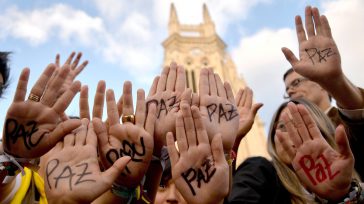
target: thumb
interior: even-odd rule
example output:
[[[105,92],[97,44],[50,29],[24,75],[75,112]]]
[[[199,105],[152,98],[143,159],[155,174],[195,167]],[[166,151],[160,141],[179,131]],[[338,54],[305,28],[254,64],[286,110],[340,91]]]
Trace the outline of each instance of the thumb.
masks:
[[[114,181],[118,178],[125,168],[131,159],[131,157],[129,156],[124,156],[115,161],[111,167],[105,171],[101,173],[101,175],[105,182],[110,186],[111,186]]]
[[[226,162],[224,154],[223,146],[222,141],[221,134],[218,134],[214,136],[211,143],[212,154],[214,159],[217,164],[222,164],[220,163]]]
[[[336,129],[335,134],[335,139],[337,146],[338,144],[338,149],[339,153],[345,157],[353,157],[349,144],[348,140],[347,135],[343,126],[343,125],[340,124]]]
[[[252,108],[252,112],[254,115],[255,116],[260,108],[265,104],[259,103],[257,103],[253,105]]]
[[[285,57],[289,63],[290,63],[292,67],[298,62],[298,59],[297,58],[291,50],[285,47],[284,47],[280,49],[282,50],[282,51],[285,56]]]
[[[70,119],[63,122],[59,123],[56,127],[52,132],[48,138],[48,144],[52,147],[58,142],[65,136],[72,131],[81,125],[81,120],[77,119]]]

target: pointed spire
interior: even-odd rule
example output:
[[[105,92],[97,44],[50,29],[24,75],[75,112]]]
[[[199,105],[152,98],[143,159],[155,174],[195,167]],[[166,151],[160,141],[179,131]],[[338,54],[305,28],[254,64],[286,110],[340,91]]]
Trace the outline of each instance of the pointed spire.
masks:
[[[208,23],[212,22],[208,9],[205,3],[203,5],[203,17],[204,23]]]
[[[179,23],[176,10],[174,4],[172,3],[171,2],[170,13],[169,23]]]

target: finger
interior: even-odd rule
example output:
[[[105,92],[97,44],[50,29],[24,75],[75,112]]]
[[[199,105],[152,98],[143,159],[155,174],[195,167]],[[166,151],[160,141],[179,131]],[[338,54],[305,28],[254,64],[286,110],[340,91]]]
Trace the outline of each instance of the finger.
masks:
[[[209,88],[209,92],[211,96],[217,96],[217,86],[215,77],[212,69],[210,69],[212,68],[208,69],[208,76]]]
[[[237,93],[235,98],[236,104],[236,106],[242,106],[239,104],[244,104],[242,103],[241,103],[243,94],[245,91],[244,90],[246,89],[242,89],[240,88]]]
[[[304,105],[300,104],[298,104],[297,107],[298,110],[303,119],[304,123],[307,128],[311,138],[313,139],[316,138],[321,138],[321,136],[322,136],[320,131],[311,115],[308,111]]]
[[[282,51],[285,56],[285,57],[289,63],[290,63],[292,67],[296,67],[295,66],[299,61],[292,51],[289,49],[284,47],[280,49],[282,50]]]
[[[308,38],[315,36],[315,32],[314,27],[312,16],[313,16],[312,14],[312,10],[311,6],[307,6],[305,10],[305,25],[307,33]]]
[[[203,69],[202,68],[200,72],[199,87],[199,92],[200,96],[209,95],[209,84],[208,73],[209,75],[208,69],[204,68]]]
[[[66,65],[70,65],[76,53],[73,51],[69,56],[66,61],[65,64]]]
[[[48,147],[51,148],[64,137],[68,134],[72,132],[73,130],[77,128],[81,125],[81,121],[78,119],[69,119],[69,120],[59,123],[56,127],[50,134],[47,138]]]
[[[158,76],[156,76],[153,81],[152,85],[149,91],[148,97],[149,97],[153,96],[156,92],[157,91],[157,87],[160,77]]]
[[[224,87],[226,92],[227,98],[230,103],[235,104],[235,101],[231,85],[229,84],[231,83],[225,82],[224,83]]]
[[[74,146],[75,144],[75,134],[71,132],[71,133],[66,135],[64,138],[63,143],[64,143],[64,147],[70,146]]]
[[[226,92],[223,84],[221,79],[218,74],[214,74],[215,79],[217,88],[217,95],[221,97],[226,98],[227,96],[226,97]]]
[[[175,87],[176,80],[177,76],[177,64],[174,62],[172,62],[170,66],[170,68],[167,78],[166,90],[169,91],[174,91]]]
[[[252,107],[253,97],[253,93],[252,91],[248,86],[245,91],[246,91],[246,100],[245,98],[243,106],[250,109]]]
[[[182,68],[184,67],[180,65],[178,66],[177,67],[177,75],[175,87],[175,91],[178,93],[182,93],[185,90],[186,86],[186,73],[184,68]]]
[[[88,128],[89,120],[85,118],[81,120],[82,125],[76,130],[75,135],[75,145],[78,146],[82,146],[86,143],[86,139],[88,132]]]
[[[77,67],[78,68],[74,70],[74,75],[75,77],[79,75],[84,69],[88,64],[89,63],[86,59],[86,61],[84,61],[81,65]]]
[[[223,145],[222,140],[220,132],[219,134],[215,135],[212,140],[211,145],[212,154],[214,159],[217,164],[221,164],[226,163],[227,165],[227,162],[224,155]]]
[[[293,122],[295,125],[295,127],[299,134],[303,142],[310,140],[311,140],[311,138],[305,123],[303,120],[303,115],[300,114],[297,107],[294,103],[290,102],[289,102],[287,106],[292,116]]]
[[[61,113],[60,117],[62,121],[65,121],[69,119],[69,118],[64,112],[62,113]]]
[[[130,81],[126,81],[124,82],[123,91],[123,115],[133,115],[134,113],[133,105],[132,90],[132,83]]]
[[[131,161],[131,157],[129,156],[124,156],[115,161],[111,167],[105,171],[101,173],[101,177],[107,185],[105,185],[105,191],[110,188],[110,187],[112,184],[120,175],[124,170],[127,164]]]
[[[89,106],[88,99],[88,87],[89,86],[85,85],[81,87],[80,98],[79,106],[80,114],[80,118],[86,118],[90,120]]]
[[[135,113],[135,117],[136,116],[135,120],[135,124],[140,127],[143,128],[144,128],[144,125],[146,117],[146,107],[145,98],[145,94],[143,89],[138,89],[137,94],[136,115]]]
[[[70,70],[69,67],[65,67],[60,70],[59,74],[55,77],[53,81],[51,81],[49,85],[44,93],[44,94],[40,101],[43,104],[50,107],[54,105],[54,104],[57,100],[59,95],[59,91],[67,77]]]
[[[117,109],[115,101],[114,93],[113,90],[109,89],[106,93],[107,110],[109,125],[111,126],[117,124],[119,124],[119,118],[117,113]]]
[[[154,135],[154,132],[155,122],[157,118],[156,112],[157,110],[156,104],[154,103],[150,103],[148,109],[148,111],[145,124],[145,129],[150,135]]]
[[[322,15],[321,17],[320,15],[320,19],[322,23],[322,28],[324,36],[328,37],[332,39],[333,38],[332,35],[330,26],[328,21],[326,17],[327,16]]]
[[[196,93],[192,93],[192,104],[191,102],[192,106],[196,106],[199,107],[199,95]]]
[[[173,167],[175,166],[179,158],[179,154],[176,148],[174,139],[173,134],[172,132],[168,132],[166,136],[167,147],[168,153],[170,160],[172,168],[172,170],[174,169]]]
[[[187,89],[182,93],[181,100],[181,104],[189,104],[187,105],[191,104],[191,103],[192,97],[191,99],[192,90],[189,88]]]
[[[317,35],[322,35],[322,27],[320,19],[320,16],[318,8],[314,7],[312,9],[313,18],[316,30]]]
[[[301,146],[302,142],[302,140],[294,126],[292,120],[288,115],[288,113],[282,113],[282,120],[283,120],[287,130],[288,134],[296,148],[299,148]]]
[[[183,118],[182,113],[178,113],[176,119],[176,138],[178,146],[178,147],[180,154],[186,153],[187,149],[188,149],[188,145],[185,132],[185,128]]]
[[[107,131],[105,126],[99,118],[94,118],[92,121],[93,129],[97,137],[100,148],[102,148],[108,145],[109,144],[108,139]]]
[[[275,138],[276,136],[278,140],[278,141],[281,145],[283,149],[288,156],[291,160],[292,161],[295,156],[296,152],[292,143],[291,139],[289,138],[287,133],[283,133],[282,131],[278,130],[276,130]]]
[[[102,118],[104,105],[105,95],[106,85],[105,81],[102,80],[98,82],[97,89],[95,94],[94,101],[93,112],[92,117]]]
[[[185,127],[185,133],[186,131],[188,145],[189,147],[196,146],[197,142],[196,141],[196,134],[195,129],[194,122],[189,104],[182,104],[181,106],[183,118],[184,123]]]
[[[82,84],[78,81],[74,81],[76,82],[73,82],[69,89],[59,98],[58,97],[57,101],[52,108],[59,114],[62,114],[67,108],[76,94],[80,91],[81,85]]]
[[[77,54],[75,60],[73,62],[70,67],[72,71],[73,70],[77,68],[75,67],[77,67],[80,60],[82,56],[82,53],[80,52],[78,53]]]
[[[87,144],[88,144],[96,148],[97,148],[97,143],[98,141],[97,136],[95,132],[94,127],[92,122],[89,122],[87,130],[86,143]]]
[[[52,76],[56,68],[57,67],[53,64],[49,64],[38,79],[34,86],[33,86],[31,90],[31,94],[33,94],[37,96],[42,97],[44,90],[46,86],[49,81],[49,80]]]
[[[168,74],[170,69],[169,67],[165,67],[163,70],[158,82],[157,87],[157,92],[162,92],[166,90],[166,86]]]
[[[14,97],[13,102],[20,102],[25,100],[25,96],[27,91],[27,86],[29,78],[30,73],[30,69],[28,68],[24,68],[21,73],[19,77],[19,79],[15,93]],[[40,96],[39,94],[38,96]]]
[[[58,52],[56,55],[55,61],[55,65],[58,67],[60,67],[60,55]]]
[[[120,118],[123,112],[123,94],[119,99],[117,103],[117,106],[119,117]]]
[[[252,112],[254,116],[256,115],[258,111],[264,104],[261,103],[257,103],[253,105],[252,108]]]
[[[296,32],[299,45],[301,42],[302,44],[302,42],[307,40],[305,31],[303,25],[302,20],[300,16],[296,16],[295,18]]]
[[[353,156],[350,146],[344,126],[341,124],[336,128],[335,135],[335,139],[336,143],[338,146],[338,150],[340,154],[347,158],[348,157],[354,158],[353,157]]]
[[[196,128],[197,138],[198,144],[203,144],[201,143],[208,144],[210,143],[209,140],[206,129],[205,129],[202,118],[201,118],[198,107],[194,106],[192,106],[191,109],[194,122],[195,128]]]

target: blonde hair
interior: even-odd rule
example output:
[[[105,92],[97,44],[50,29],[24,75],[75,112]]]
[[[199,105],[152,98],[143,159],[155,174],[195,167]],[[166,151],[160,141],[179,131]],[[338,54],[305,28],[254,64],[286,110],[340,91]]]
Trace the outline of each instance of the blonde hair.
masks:
[[[283,162],[279,157],[277,153],[275,144],[274,139],[275,134],[276,124],[283,109],[287,106],[288,102],[284,102],[284,103],[280,105],[273,117],[271,123],[268,138],[268,152],[272,158],[272,162],[276,170],[278,176],[283,185],[291,195],[291,202],[294,204],[298,204],[315,203],[314,198],[307,193],[295,173],[293,169],[288,165]],[[331,146],[336,149],[336,144],[334,141],[335,129],[330,119],[314,104],[306,100],[302,99],[290,100],[296,104],[301,104],[305,106],[313,118],[319,128],[321,133],[328,143]]]

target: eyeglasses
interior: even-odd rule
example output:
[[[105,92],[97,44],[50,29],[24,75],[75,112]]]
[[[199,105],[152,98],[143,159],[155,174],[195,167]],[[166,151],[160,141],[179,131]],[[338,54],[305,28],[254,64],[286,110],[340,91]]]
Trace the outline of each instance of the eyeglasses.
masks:
[[[286,87],[285,92],[286,92],[283,97],[285,98],[283,99],[288,99],[291,97],[288,95],[288,91],[291,89],[294,89],[298,87],[302,84],[302,82],[308,81],[309,79],[302,77],[303,78],[298,78],[294,80]]]

